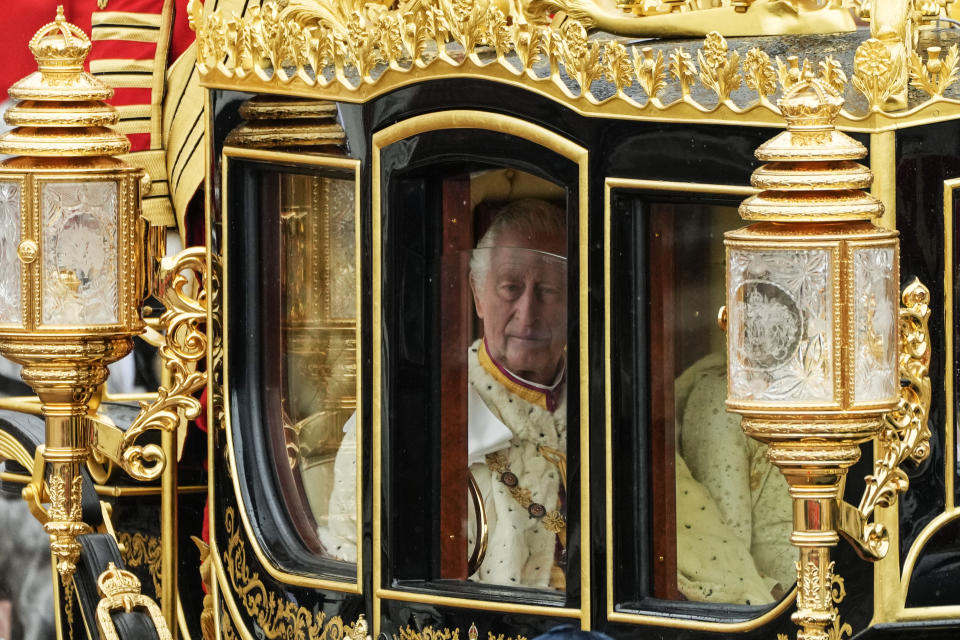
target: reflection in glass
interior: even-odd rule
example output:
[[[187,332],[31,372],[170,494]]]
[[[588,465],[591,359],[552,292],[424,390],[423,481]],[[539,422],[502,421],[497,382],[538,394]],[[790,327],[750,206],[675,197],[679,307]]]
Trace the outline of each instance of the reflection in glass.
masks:
[[[355,520],[347,523],[329,521],[331,502],[338,501],[338,512],[355,515],[356,492],[354,415],[357,395],[356,328],[355,210],[354,181],[346,179],[289,173],[279,175],[281,304],[282,308],[283,387],[284,436],[289,467],[306,501],[306,505],[288,504],[291,509],[309,506],[324,555],[341,560],[355,561]],[[331,547],[329,531],[347,535],[353,546],[347,549],[342,541]],[[351,451],[335,464],[349,468],[334,470],[335,461],[342,444]]]
[[[655,204],[649,207],[650,346],[653,488],[655,508],[655,556],[666,558],[674,551],[675,568],[659,577],[663,584],[654,584],[656,597],[707,602],[760,605],[774,601],[793,585],[795,552],[788,542],[792,523],[791,505],[783,475],[765,459],[765,447],[741,433],[739,416],[726,412],[727,382],[725,337],[716,325],[716,311],[724,304],[725,280],[723,233],[742,224],[734,207]],[[788,288],[800,282],[796,279],[766,283],[760,277],[770,271],[760,259],[744,267],[752,275],[743,278],[752,295],[767,300],[766,315],[779,314],[781,328],[799,317]],[[785,331],[753,338],[778,341],[786,360],[810,332]],[[743,350],[751,370],[766,372],[778,363],[750,361],[748,348]],[[655,493],[673,491],[674,503]],[[675,487],[665,486],[658,476],[670,478]]]
[[[21,265],[17,252],[21,234],[21,190],[19,182],[2,181],[0,185],[0,323],[21,323]]]
[[[118,264],[117,183],[105,182],[71,182],[45,183],[40,187],[43,216],[43,258],[42,321],[46,324],[70,325],[87,324],[108,324],[117,322],[118,309],[117,274]]]

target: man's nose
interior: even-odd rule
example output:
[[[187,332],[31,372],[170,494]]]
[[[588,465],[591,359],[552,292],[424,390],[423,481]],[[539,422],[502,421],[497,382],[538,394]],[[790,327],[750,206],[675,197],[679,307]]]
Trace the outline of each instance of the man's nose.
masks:
[[[515,318],[521,323],[526,326],[532,325],[539,320],[542,304],[537,295],[536,287],[531,286],[527,286],[520,297],[515,301]]]

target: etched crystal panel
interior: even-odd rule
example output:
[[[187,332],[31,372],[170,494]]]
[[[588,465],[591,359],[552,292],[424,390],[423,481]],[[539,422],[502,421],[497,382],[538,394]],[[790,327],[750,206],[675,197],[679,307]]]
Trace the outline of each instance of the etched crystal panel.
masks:
[[[889,401],[897,396],[897,345],[898,331],[896,293],[895,255],[892,247],[858,249],[853,251],[855,314],[855,384],[854,401],[858,403]]]
[[[827,250],[754,250],[732,249],[730,253],[730,340],[734,341],[732,352],[735,356],[730,363],[730,386],[732,399],[753,402],[823,403],[834,400],[834,374],[832,320],[831,252]]]
[[[21,304],[21,263],[18,257],[17,251],[21,235],[21,186],[19,182],[4,181],[0,183],[0,323],[22,323]]]
[[[110,324],[117,322],[118,315],[117,184],[113,182],[63,182],[42,184],[41,191],[43,227],[42,323],[49,325]]]

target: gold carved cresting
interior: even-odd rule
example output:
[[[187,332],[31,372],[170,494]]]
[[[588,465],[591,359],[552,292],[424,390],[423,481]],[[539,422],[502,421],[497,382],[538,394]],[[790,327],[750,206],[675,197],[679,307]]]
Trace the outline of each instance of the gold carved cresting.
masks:
[[[706,114],[721,107],[742,114],[758,106],[777,113],[771,96],[803,78],[807,67],[780,68],[774,81],[769,55],[759,49],[731,50],[719,31],[704,30],[705,42],[695,57],[682,47],[666,49],[625,45],[621,40],[587,38],[592,22],[574,11],[563,21],[551,21],[544,2],[509,2],[507,12],[494,0],[402,0],[394,10],[375,2],[318,0],[265,1],[242,17],[226,15],[220,11],[205,12],[200,0],[190,0],[188,20],[197,33],[198,71],[205,79],[249,79],[256,84],[338,88],[330,97],[366,90],[395,74],[443,74],[441,67],[472,70],[481,76],[489,70],[497,79],[551,84],[569,100],[588,100],[593,106],[619,100],[638,112],[671,109],[685,103]],[[848,76],[853,78],[854,89],[866,96],[870,110],[864,115],[842,111],[842,116],[855,121],[877,112],[888,113],[905,109],[904,94],[911,66],[912,35],[906,35],[908,47],[897,46],[890,34],[911,31],[897,23],[887,29],[885,21],[874,29],[878,33],[857,49],[853,68],[845,72],[832,57],[816,63],[827,81],[842,93]],[[937,81],[914,83],[933,100],[942,100],[957,61],[948,55],[942,60],[930,57],[926,65]],[[717,105],[693,99],[691,90],[697,82],[719,98]],[[735,102],[731,94],[744,83],[757,94],[754,102]],[[671,81],[679,85],[680,98],[666,104],[658,98]],[[600,99],[594,92],[594,82],[605,79],[613,86],[613,94],[605,88]],[[636,81],[647,98],[639,99],[625,91]],[[684,12],[678,19],[688,20],[695,13]]]

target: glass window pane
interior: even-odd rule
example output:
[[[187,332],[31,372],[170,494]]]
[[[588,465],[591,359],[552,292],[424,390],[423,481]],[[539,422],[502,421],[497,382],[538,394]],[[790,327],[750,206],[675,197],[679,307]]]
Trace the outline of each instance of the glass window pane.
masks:
[[[280,235],[280,277],[283,430],[289,468],[281,471],[281,481],[291,514],[306,510],[312,518],[313,531],[301,534],[319,546],[321,556],[352,562],[356,561],[356,432],[357,360],[356,347],[355,193],[353,180],[319,175],[283,173],[277,177]]]
[[[21,238],[21,185],[19,181],[1,181],[0,186],[0,275],[0,323],[21,323],[21,262],[17,253]]]
[[[42,323],[50,325],[111,324],[117,322],[118,308],[118,235],[117,182],[66,182],[44,183],[40,187],[43,222],[43,251]]]
[[[716,201],[716,197],[672,194],[668,197],[621,192],[611,200],[610,284],[611,288],[611,382],[615,598],[628,609],[649,610],[649,596],[660,600],[768,606],[790,590],[796,579],[796,550],[788,543],[792,527],[792,506],[782,474],[766,459],[764,446],[742,434],[739,415],[726,412],[727,385],[726,336],[717,325],[717,312],[725,304],[726,262],[723,233],[743,225],[735,206]]]

